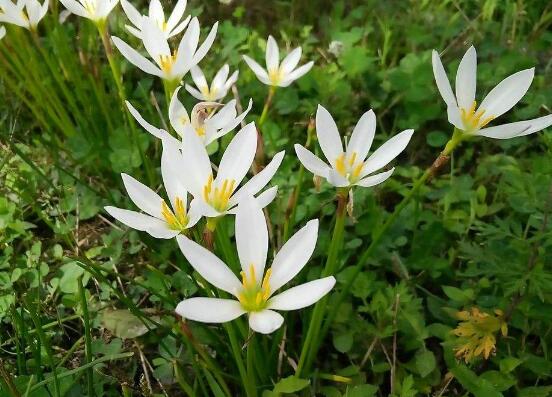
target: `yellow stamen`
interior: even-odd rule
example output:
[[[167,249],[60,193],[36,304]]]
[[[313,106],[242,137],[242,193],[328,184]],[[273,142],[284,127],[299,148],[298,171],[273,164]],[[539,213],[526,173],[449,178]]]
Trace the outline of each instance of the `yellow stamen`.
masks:
[[[177,55],[177,51],[174,51],[173,55],[160,55],[159,58],[159,64],[163,72],[168,73],[171,71],[174,64],[176,60]]]
[[[477,130],[484,127],[494,119],[493,115],[483,118],[486,112],[483,108],[476,111],[477,106],[477,102],[473,100],[473,102],[469,109],[461,108],[460,113],[461,119],[467,131],[472,131]]]
[[[248,311],[260,311],[266,308],[268,299],[270,298],[271,293],[269,281],[271,274],[271,269],[268,269],[264,276],[261,284],[257,283],[255,268],[254,264],[250,264],[249,272],[241,271],[242,283],[243,290],[237,295],[239,301],[244,309]]]
[[[277,85],[282,80],[283,74],[279,68],[277,69],[273,69],[268,71],[268,76],[270,81],[273,85]]]
[[[347,175],[346,174],[345,161],[345,155],[343,152],[335,161],[335,167],[339,174],[340,174],[343,176]]]
[[[164,200],[163,200],[161,204],[162,208],[161,213],[163,217],[168,224],[171,229],[176,230],[185,230],[188,223],[187,213],[186,208],[183,201],[180,197],[176,197],[175,200],[174,212],[171,210]]]

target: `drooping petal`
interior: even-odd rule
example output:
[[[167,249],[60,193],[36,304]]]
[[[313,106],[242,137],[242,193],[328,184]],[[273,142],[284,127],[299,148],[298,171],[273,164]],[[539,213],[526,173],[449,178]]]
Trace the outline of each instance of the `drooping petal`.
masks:
[[[241,283],[231,270],[216,256],[211,252],[205,248],[182,235],[178,235],[177,241],[181,251],[193,268],[207,281],[214,286],[231,294],[236,295],[241,289]]]
[[[534,75],[534,67],[517,72],[501,81],[498,85],[489,92],[480,105],[479,109],[485,110],[484,117],[491,117],[496,118],[508,111],[524,96],[532,82]]]
[[[383,182],[389,178],[393,173],[395,169],[395,168],[390,169],[390,170],[370,176],[362,179],[358,182],[355,184],[357,185],[365,187],[369,187],[377,185]]]
[[[515,122],[487,128],[478,131],[475,135],[483,136],[498,139],[507,139],[521,136],[525,136],[542,130],[552,125],[552,115],[549,115],[530,120]]]
[[[276,310],[297,310],[311,305],[318,301],[330,291],[335,284],[336,280],[333,276],[323,278],[311,281],[297,286],[287,290],[271,298],[268,302],[268,308]]]
[[[202,198],[204,186],[212,175],[211,164],[206,150],[203,144],[192,127],[188,124],[184,131],[182,154],[184,160],[185,166],[181,175],[184,185],[192,194],[195,198]]]
[[[162,73],[161,69],[156,66],[150,61],[139,53],[125,42],[115,36],[111,36],[114,44],[125,58],[131,63],[146,73],[161,77]]]
[[[164,141],[167,140],[173,145],[178,146],[180,145],[180,141],[172,136],[167,131],[158,128],[152,125],[145,120],[138,111],[134,108],[130,102],[126,101],[127,108],[131,114],[142,127],[151,134],[156,137]]]
[[[471,46],[464,55],[459,65],[456,77],[456,98],[458,107],[466,109],[470,109],[475,99],[476,89],[477,58],[475,47]]]
[[[255,195],[267,185],[270,181],[278,169],[285,155],[285,151],[281,151],[275,155],[268,165],[261,171],[255,175],[236,192],[230,199],[230,205],[238,203],[245,197],[249,195]]]
[[[350,141],[348,143],[346,153],[347,158],[351,158],[352,154],[356,152],[356,161],[364,161],[370,149],[374,138],[376,126],[376,117],[372,109],[365,113],[364,113],[357,123],[351,135]]]
[[[216,180],[221,183],[225,180],[234,180],[236,188],[240,184],[251,166],[256,152],[257,144],[257,132],[254,122],[247,125],[238,132],[234,137],[223,154],[219,167]]]
[[[268,72],[278,70],[279,66],[279,49],[277,44],[274,38],[270,35],[268,38],[266,48],[266,64]]]
[[[255,61],[247,55],[243,55],[243,58],[247,64],[250,68],[261,81],[265,84],[267,84],[268,79],[268,75],[266,71]]]
[[[177,146],[164,144],[161,159],[161,170],[164,186],[170,201],[173,209],[176,209],[177,205],[176,200],[178,199],[182,201],[184,207],[186,207],[187,201],[187,191],[180,176],[183,172],[185,170],[182,155]]]
[[[167,31],[172,33],[170,34],[173,35],[172,32],[182,18],[184,14],[187,4],[187,0],[178,0],[166,24],[167,26]]]
[[[310,151],[299,144],[295,144],[294,146],[296,154],[298,158],[305,168],[315,175],[320,176],[324,178],[328,178],[328,174],[331,168],[319,158]]]
[[[343,154],[343,148],[340,136],[335,122],[330,113],[322,106],[318,105],[316,116],[316,131],[320,146],[324,154],[330,165],[334,165],[336,160]]]
[[[282,316],[278,313],[271,310],[265,310],[257,312],[249,312],[249,325],[252,330],[259,333],[264,334],[269,334],[280,328],[284,320]]]
[[[432,61],[433,71],[438,90],[448,107],[458,107],[456,99],[452,91],[451,85],[441,61],[439,55],[437,51],[433,50],[432,53]]]
[[[246,312],[245,311],[237,300],[213,298],[195,297],[181,301],[177,306],[175,310],[176,313],[184,318],[205,323],[222,323],[234,320]]]
[[[301,66],[293,71],[283,78],[279,85],[282,87],[286,87],[288,86],[294,81],[300,78],[304,75],[310,71],[314,64],[314,63],[315,62],[311,61],[306,64]]]
[[[295,69],[299,62],[301,57],[302,52],[302,48],[301,47],[297,47],[288,54],[283,60],[280,65],[280,71],[285,75],[289,74],[293,69]]]
[[[402,132],[394,136],[377,149],[367,160],[363,169],[361,176],[367,175],[385,166],[402,152],[406,148],[415,130],[410,129]]]
[[[273,293],[297,275],[304,267],[314,251],[316,244],[318,233],[319,220],[311,220],[301,229],[290,238],[276,255],[273,261],[270,282],[271,293]]]
[[[268,231],[264,214],[260,205],[254,197],[250,196],[240,202],[236,213],[235,226],[235,235],[238,254],[241,266],[244,273],[251,278],[250,267],[254,268],[256,280],[259,286],[262,280],[268,251]]]
[[[125,188],[130,198],[136,205],[139,208],[146,213],[159,219],[163,219],[162,212],[162,205],[163,199],[151,189],[125,173],[121,174]]]

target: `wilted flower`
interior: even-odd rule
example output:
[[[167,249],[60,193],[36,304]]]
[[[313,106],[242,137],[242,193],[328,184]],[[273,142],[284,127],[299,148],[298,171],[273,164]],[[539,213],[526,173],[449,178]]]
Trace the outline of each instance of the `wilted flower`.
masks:
[[[345,151],[344,151],[337,127],[330,113],[323,107],[319,105],[316,116],[316,132],[322,151],[330,165],[326,163],[301,145],[297,144],[294,146],[298,157],[304,167],[314,174],[324,178],[331,184],[337,187],[349,187],[354,185],[369,187],[381,183],[391,176],[395,168],[373,175],[369,175],[385,166],[404,150],[412,137],[414,130],[410,129],[402,132],[390,139],[376,150],[371,156],[366,159],[374,138],[376,125],[375,113],[371,110],[363,114],[354,129]]]
[[[252,107],[252,102],[250,99],[248,107],[245,111],[238,115],[236,107],[236,100],[231,101],[224,106],[215,102],[201,102],[195,105],[190,115],[178,98],[179,87],[174,93],[169,106],[169,118],[171,125],[178,134],[183,137],[186,128],[192,127],[203,143],[206,146],[236,128],[243,120]],[[127,101],[126,103],[129,110],[142,127],[155,136],[161,139],[168,139],[178,146],[180,146],[178,139],[174,138],[166,131],[153,126],[144,120],[137,110]]]
[[[183,77],[191,68],[201,61],[207,53],[214,41],[218,25],[218,22],[214,24],[210,32],[205,40],[199,48],[197,48],[199,40],[200,30],[199,22],[197,18],[192,19],[181,40],[177,50],[172,53],[165,35],[154,19],[142,16],[141,31],[143,43],[146,50],[156,64],[146,58],[119,38],[112,35],[112,40],[121,53],[127,60],[146,73],[154,75],[171,82],[180,82]]]
[[[249,326],[254,331],[265,334],[273,332],[283,324],[283,317],[274,310],[296,310],[312,305],[328,293],[335,285],[335,278],[331,276],[305,283],[274,296],[272,295],[292,279],[303,269],[313,252],[317,241],[318,221],[312,220],[288,240],[274,258],[271,268],[265,272],[268,247],[268,232],[264,215],[257,200],[249,197],[238,206],[235,227],[236,244],[241,267],[241,282],[225,263],[209,251],[198,244],[182,236],[177,238],[181,251],[192,266],[203,278],[216,287],[233,295],[237,299],[225,299],[202,297],[196,297],[184,300],[177,305],[176,313],[187,319],[208,323],[223,323],[233,320],[246,313],[249,317]]]
[[[184,132],[182,151],[184,161],[182,169],[182,176],[184,185],[194,198],[192,204],[200,207],[202,215],[209,217],[218,217],[228,213],[234,214],[239,203],[248,196],[255,195],[268,184],[280,165],[284,156],[284,151],[277,153],[269,164],[240,188],[238,188],[253,163],[257,146],[257,131],[254,123],[250,123],[240,130],[234,137],[226,149],[219,164],[216,178],[214,178],[208,154],[200,138],[192,128],[186,128]],[[261,193],[257,198],[262,208],[268,205],[275,197],[277,190],[276,186]]]
[[[155,22],[167,39],[176,35],[184,30],[190,20],[190,16],[182,20],[187,3],[187,0],[178,0],[168,20],[165,20],[165,14],[160,0],[151,0],[149,7],[149,18]],[[141,25],[142,23],[142,14],[127,0],[121,0],[121,4],[125,13],[130,21],[135,26],[126,25],[127,30],[135,36],[142,39]]]
[[[237,70],[228,78],[229,71],[229,67],[226,63],[216,74],[210,86],[208,84],[202,71],[198,66],[194,66],[191,70],[192,77],[197,89],[190,85],[186,84],[185,88],[191,95],[200,100],[205,101],[216,101],[224,98],[231,87],[237,81],[239,72]]]
[[[301,57],[302,50],[300,46],[293,50],[285,57],[281,63],[279,61],[279,48],[274,38],[269,35],[266,48],[266,64],[267,70],[265,70],[255,61],[246,55],[243,56],[244,59],[260,81],[266,85],[283,87],[287,87],[294,81],[298,79],[308,72],[312,67],[315,62],[311,61],[306,64],[296,68]]]
[[[332,41],[331,41],[328,48],[328,52],[329,52],[336,57],[342,56],[341,55],[343,51],[344,47],[344,46],[343,42],[335,40],[334,40]]]
[[[438,89],[446,104],[449,122],[466,134],[489,137],[499,139],[504,139],[527,135],[542,130],[552,124],[552,115],[545,116],[530,120],[500,125],[492,127],[486,127],[489,123],[509,110],[525,95],[534,77],[534,68],[522,70],[504,79],[488,93],[479,106],[475,100],[477,63],[475,48],[472,46],[467,50],[459,65],[456,77],[456,95],[453,94],[452,89],[438,53],[434,49],[432,57],[433,70]]]
[[[507,325],[504,321],[502,311],[497,309],[493,315],[480,311],[477,307],[473,307],[470,311],[462,311],[457,313],[456,316],[461,321],[457,327],[452,332],[459,337],[455,351],[455,355],[459,358],[463,357],[466,363],[478,356],[482,356],[486,359],[495,351],[496,339],[495,335],[500,331],[504,337],[507,335]]]
[[[3,22],[16,25],[31,30],[36,29],[37,25],[47,12],[49,3],[49,0],[45,0],[42,5],[36,0],[19,0],[16,4],[8,0],[0,0],[0,22]],[[4,38],[6,31],[5,27],[1,28],[0,34],[0,38]]]
[[[60,0],[63,5],[72,13],[79,16],[89,19],[95,22],[96,24],[104,22],[109,14],[117,4],[119,0]]]
[[[188,211],[187,204],[187,192],[182,182],[183,159],[180,151],[172,145],[164,143],[161,164],[161,169],[164,186],[170,202],[170,206],[155,192],[127,174],[122,174],[122,178],[129,197],[143,213],[110,206],[105,207],[106,211],[116,219],[128,226],[137,230],[144,231],[156,238],[169,239],[183,232],[197,223],[201,216],[197,209],[191,205]]]

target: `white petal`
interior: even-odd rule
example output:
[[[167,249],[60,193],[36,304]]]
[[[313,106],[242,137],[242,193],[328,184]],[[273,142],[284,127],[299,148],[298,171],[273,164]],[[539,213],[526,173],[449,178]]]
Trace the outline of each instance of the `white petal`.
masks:
[[[329,112],[325,108],[320,105],[318,105],[316,116],[316,131],[320,146],[329,163],[333,166],[335,162],[343,153],[343,148],[340,136],[335,122]]]
[[[328,293],[333,287],[336,281],[333,276],[323,278],[311,281],[297,286],[287,290],[275,296],[268,301],[268,308],[276,310],[297,310],[312,305]]]
[[[184,169],[186,171],[181,174],[183,182],[187,189],[195,198],[203,196],[203,188],[207,182],[208,178],[212,175],[211,164],[206,150],[203,144],[191,126],[189,125],[184,132],[182,154],[185,166]]]
[[[242,269],[247,276],[251,278],[250,269],[252,265],[255,271],[256,281],[260,284],[262,282],[268,249],[268,231],[264,214],[261,207],[255,198],[249,196],[243,200],[239,205],[236,213],[235,228],[235,235],[238,254]]]
[[[441,95],[447,106],[452,107],[457,107],[456,99],[454,95],[449,81],[437,51],[433,50],[432,55],[432,61],[433,71],[437,87]]]
[[[201,90],[207,89],[208,88],[208,84],[205,77],[203,72],[202,71],[198,66],[195,66],[191,68],[191,74],[195,85]]]
[[[465,127],[461,117],[461,112],[459,108],[455,105],[447,107],[447,111],[448,121],[453,125],[459,129],[462,130],[466,130],[466,127]]]
[[[205,248],[182,235],[178,235],[177,241],[181,251],[193,268],[207,281],[219,289],[235,295],[241,290],[242,286],[239,280],[229,268],[216,256],[211,252]]]
[[[128,0],[120,0],[121,4],[122,7],[127,17],[134,26],[138,28],[141,26],[142,15],[141,14]]]
[[[252,99],[250,99],[247,107],[242,113],[226,124],[222,126],[214,137],[210,141],[217,139],[221,137],[235,128],[240,125],[250,111],[252,107]],[[228,103],[233,104],[232,109],[234,114],[236,113],[235,104],[235,100],[233,100]],[[217,116],[217,113],[213,119]],[[224,109],[224,108],[220,110],[222,111]]]
[[[523,121],[505,124],[487,128],[480,130],[475,134],[478,135],[498,139],[507,139],[515,137],[528,135],[544,129],[552,125],[552,115],[548,115],[539,118]]]
[[[385,166],[402,152],[408,144],[415,130],[409,129],[411,130],[406,130],[394,136],[377,149],[367,160],[364,167],[361,176],[367,175]]]
[[[286,76],[284,78],[280,83],[279,85],[283,87],[287,87],[288,86],[294,81],[300,78],[304,75],[310,71],[314,64],[314,62],[312,61],[306,64],[301,66],[290,73]]]
[[[482,102],[479,109],[486,111],[483,117],[492,117],[496,118],[508,111],[524,96],[532,82],[534,75],[534,68],[530,68],[518,72],[502,80],[497,86],[490,91]]]
[[[293,69],[295,69],[298,64],[301,57],[302,51],[301,47],[297,47],[288,54],[283,60],[280,65],[280,71],[285,75],[289,74]]]
[[[161,160],[161,169],[164,186],[172,206],[174,210],[176,207],[176,199],[178,198],[182,200],[184,206],[186,206],[187,200],[187,191],[180,176],[184,172],[185,168],[184,162],[180,150],[176,146],[164,143]]]
[[[199,91],[195,88],[188,84],[187,85],[186,83],[185,88],[192,96],[201,101],[204,101],[208,99]]]
[[[0,29],[0,40],[5,37],[6,33],[6,28],[3,26],[1,26]]]
[[[395,168],[393,168],[389,170],[388,171],[376,174],[362,179],[358,182],[355,184],[357,185],[365,187],[369,187],[377,185],[383,182],[389,178],[392,174],[393,173]]]
[[[229,77],[224,86],[224,90],[229,90],[231,87],[233,85],[237,82],[239,74],[239,71],[237,70]],[[224,95],[220,97],[222,98]]]
[[[472,105],[475,99],[476,87],[477,57],[475,48],[471,46],[464,55],[459,65],[456,77],[456,93],[457,103],[460,108],[469,109]]]
[[[190,15],[187,17],[174,28],[175,29],[170,30],[169,37],[170,38],[182,32],[186,27],[190,21],[191,19],[191,15]]]
[[[370,149],[374,138],[376,126],[376,117],[372,109],[363,114],[353,130],[350,140],[347,145],[346,153],[348,158],[354,153],[356,153],[356,161],[364,161]]]
[[[207,37],[202,44],[195,53],[193,57],[192,64],[190,67],[200,62],[205,56],[211,47],[215,39],[218,27],[218,22],[215,22],[210,31]]]
[[[316,244],[319,224],[318,220],[311,220],[300,230],[296,233],[287,241],[276,255],[273,262],[270,280],[271,293],[273,293],[289,281],[299,273],[306,264],[314,251]]]
[[[261,171],[255,175],[236,192],[232,197],[230,201],[231,205],[239,202],[246,196],[251,195],[255,195],[268,184],[278,169],[285,155],[285,151],[278,152],[268,165]]]
[[[196,297],[181,301],[177,306],[175,310],[176,313],[184,318],[205,323],[222,323],[234,320],[246,312],[238,301],[227,299]]]
[[[172,136],[166,131],[162,129],[157,128],[146,121],[137,110],[133,106],[129,101],[125,101],[128,109],[131,114],[142,127],[151,134],[156,137],[164,141],[166,140],[170,142],[174,145],[178,146],[180,145],[180,141]]]
[[[255,61],[251,58],[246,55],[243,55],[243,58],[251,69],[260,80],[264,83],[268,80],[268,75],[266,71]]]
[[[299,144],[295,144],[294,147],[298,158],[305,168],[315,175],[327,178],[329,172],[331,168],[319,158],[310,151]]]
[[[144,231],[151,227],[156,227],[163,226],[167,228],[166,222],[154,217],[134,211],[123,209],[116,207],[110,206],[106,206],[104,209],[114,218],[127,226],[137,230]]]
[[[268,38],[266,48],[266,65],[268,71],[274,71],[278,69],[279,65],[279,49],[277,44],[274,38],[270,35]]]
[[[226,179],[235,181],[235,187],[239,186],[252,164],[255,154],[257,146],[257,131],[254,123],[249,123],[237,133],[228,146],[223,155],[221,160],[216,178],[217,182],[221,183]]]
[[[150,61],[140,54],[126,43],[117,37],[111,36],[114,44],[125,58],[131,63],[145,72],[156,76],[161,77],[163,72]]]
[[[90,18],[90,15],[84,8],[80,3],[75,0],[60,0],[63,5],[72,13],[79,16],[86,18]]]
[[[157,23],[159,22],[160,23],[164,22],[164,13],[162,5],[160,1],[161,0],[150,0],[149,8],[148,12],[150,17],[153,21]]]
[[[187,0],[178,0],[168,20],[167,21],[167,30],[172,33],[172,31],[183,17],[187,4]]]
[[[249,325],[252,330],[259,333],[265,334],[269,334],[280,328],[284,320],[282,316],[278,313],[271,310],[265,310],[258,312],[249,312]]]
[[[189,24],[179,44],[177,52],[177,57],[173,68],[183,75],[189,69],[193,66],[192,62],[193,56],[197,48],[199,42],[200,28],[198,19],[194,17]]]
[[[164,34],[159,27],[156,21],[151,18],[143,17],[141,27],[143,44],[150,56],[159,64],[160,60],[160,56],[171,56],[171,51]]]
[[[350,184],[349,180],[342,175],[337,171],[335,169],[331,169],[328,173],[327,181],[332,185],[336,187],[345,187],[350,186]]]
[[[219,70],[216,74],[211,84],[211,90],[212,92],[217,91],[219,91],[223,89],[229,73],[229,66],[225,63]]]
[[[171,98],[169,106],[169,120],[171,125],[180,136],[183,136],[185,127],[190,124],[190,119],[188,115],[187,111],[183,105],[180,101],[178,97],[179,90],[182,89],[180,85],[174,92]]]
[[[143,211],[159,219],[164,219],[161,212],[163,199],[159,195],[149,188],[132,177],[124,173],[121,174],[125,188],[132,201]]]

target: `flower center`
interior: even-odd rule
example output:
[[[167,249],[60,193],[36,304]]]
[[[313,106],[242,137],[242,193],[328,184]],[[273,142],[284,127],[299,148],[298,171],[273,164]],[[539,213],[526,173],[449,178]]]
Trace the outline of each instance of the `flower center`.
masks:
[[[260,311],[266,308],[268,299],[269,299],[271,291],[269,281],[271,274],[271,269],[268,269],[263,278],[261,285],[258,285],[255,274],[255,269],[252,263],[249,270],[249,276],[243,271],[241,272],[243,289],[238,295],[238,299],[244,309],[249,312]]]
[[[159,64],[163,72],[168,73],[171,71],[174,64],[176,60],[177,55],[177,51],[174,51],[173,55],[160,55],[159,58]]]
[[[346,153],[342,153],[335,161],[335,168],[339,174],[348,179],[349,182],[353,183],[357,181],[359,177],[364,165],[364,161],[357,161],[357,153],[353,152],[350,156],[346,157]]]
[[[273,85],[276,85],[282,80],[283,74],[279,68],[277,69],[273,69],[268,72],[269,79]]]
[[[483,108],[476,111],[477,103],[478,102],[474,101],[469,109],[461,108],[461,119],[467,131],[471,131],[476,130],[482,128],[494,119],[494,116],[490,116],[483,118],[486,112]]]
[[[214,176],[210,175],[207,182],[204,186],[203,193],[205,201],[218,211],[221,212],[225,211],[228,207],[229,198],[230,198],[234,190],[236,181],[233,178],[232,180],[226,179],[223,181],[221,186],[213,188],[213,177]]]
[[[96,6],[96,2],[91,0],[84,0],[82,3],[85,9],[89,14],[94,15],[95,13]]]
[[[168,224],[170,229],[184,231],[188,223],[188,219],[187,215],[186,208],[183,201],[180,197],[176,197],[175,204],[174,213],[164,201],[163,199],[162,204],[162,214],[165,220]]]

